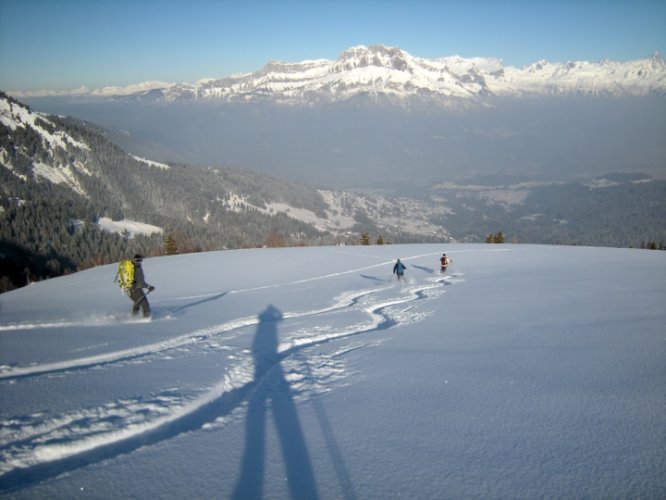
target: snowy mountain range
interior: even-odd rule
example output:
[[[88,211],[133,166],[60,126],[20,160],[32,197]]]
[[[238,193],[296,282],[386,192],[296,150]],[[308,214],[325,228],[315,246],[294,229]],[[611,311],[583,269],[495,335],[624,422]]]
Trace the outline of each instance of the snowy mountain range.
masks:
[[[110,87],[95,90],[79,89],[74,94],[103,97],[126,96],[144,100],[217,100],[229,102],[252,102],[266,100],[287,103],[337,102],[363,95],[375,98],[403,99],[412,98],[449,103],[458,99],[477,99],[488,96],[556,95],[641,95],[666,93],[666,63],[658,52],[650,58],[625,62],[605,60],[597,63],[582,61],[554,63],[543,60],[522,68],[505,66],[500,58],[466,58],[455,56],[433,59],[416,57],[399,48],[377,45],[372,47],[356,46],[342,52],[337,60],[318,59],[294,63],[271,61],[258,71],[217,79],[207,79],[192,83],[145,82],[124,88]]]

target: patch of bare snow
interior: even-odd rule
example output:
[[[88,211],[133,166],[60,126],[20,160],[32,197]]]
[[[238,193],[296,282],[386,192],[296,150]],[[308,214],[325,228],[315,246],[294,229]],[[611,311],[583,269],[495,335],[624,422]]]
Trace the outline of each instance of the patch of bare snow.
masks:
[[[157,162],[140,157],[134,155],[130,155],[132,158],[138,161],[146,164],[152,167],[154,167],[166,170],[170,169],[170,166],[166,164]]]
[[[12,103],[6,100],[0,100],[0,122],[14,131],[19,125],[24,127],[29,126],[41,135],[51,148],[55,147],[59,147],[66,150],[68,144],[81,149],[89,149],[87,145],[77,140],[60,130],[54,134],[45,129],[39,124],[38,119],[48,124],[53,124],[45,115],[31,111],[30,109],[18,104]]]
[[[611,181],[607,179],[593,179],[583,185],[591,189],[596,189],[612,187],[620,185],[618,182]]]
[[[137,234],[141,234],[150,235],[156,233],[163,233],[163,228],[146,223],[125,219],[118,221],[114,221],[106,217],[99,218],[98,227],[103,230],[120,234],[126,231],[128,232],[130,237],[134,237]]]
[[[34,171],[35,175],[42,177],[55,184],[59,184],[63,183],[78,193],[86,197],[87,195],[77,179],[76,178],[70,166],[60,168],[38,162],[34,164]]]

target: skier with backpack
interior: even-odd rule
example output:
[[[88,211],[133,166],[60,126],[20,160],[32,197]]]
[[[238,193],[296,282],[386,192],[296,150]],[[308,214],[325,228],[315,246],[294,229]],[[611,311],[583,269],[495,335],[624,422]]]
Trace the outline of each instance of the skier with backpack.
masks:
[[[398,258],[393,268],[393,273],[397,275],[397,279],[400,280],[404,277],[404,272],[406,268],[406,266],[402,263],[400,259]]]
[[[446,270],[448,266],[453,260],[448,258],[444,252],[441,258],[440,259],[441,267],[441,271],[443,274]]]
[[[151,310],[146,295],[156,288],[146,283],[142,267],[143,256],[136,254],[131,260],[125,259],[120,262],[118,272],[116,278],[121,288],[126,292],[133,303],[132,310],[132,315],[137,316],[141,308],[145,319],[151,316]],[[145,288],[149,289],[147,293],[142,290]]]

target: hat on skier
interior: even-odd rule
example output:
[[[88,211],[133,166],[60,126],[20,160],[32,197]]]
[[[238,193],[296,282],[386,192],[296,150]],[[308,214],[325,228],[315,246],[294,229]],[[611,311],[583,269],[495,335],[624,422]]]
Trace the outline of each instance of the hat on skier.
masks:
[[[143,256],[139,254],[135,254],[132,260],[133,260],[134,263],[141,263],[143,260]]]

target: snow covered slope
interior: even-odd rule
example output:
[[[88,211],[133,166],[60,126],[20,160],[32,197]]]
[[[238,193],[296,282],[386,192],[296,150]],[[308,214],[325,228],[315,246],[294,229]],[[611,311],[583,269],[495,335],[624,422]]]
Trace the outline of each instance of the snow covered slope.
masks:
[[[157,288],[149,297],[154,313],[152,322],[128,319],[129,302],[113,283],[115,266],[105,266],[36,284],[0,296],[0,493],[15,498],[440,498],[629,497],[662,498],[666,495],[666,432],[664,425],[666,330],[666,253],[639,250],[509,245],[398,245],[243,250],[146,259],[146,279]],[[397,256],[408,264],[407,282],[397,282],[390,271]],[[454,260],[446,275],[439,274],[438,259],[444,250]]]
[[[79,161],[75,161],[70,164],[63,160],[68,149],[73,149],[86,151],[90,149],[88,145],[75,139],[65,131],[55,126],[49,119],[47,115],[34,112],[24,105],[6,98],[2,95],[0,99],[0,124],[13,132],[18,128],[26,130],[25,134],[34,143],[39,143],[47,153],[34,161],[33,170],[35,177],[44,179],[54,184],[64,184],[85,197],[86,193],[77,177],[76,172],[89,176],[93,175],[86,165]],[[9,140],[9,145],[0,148],[0,165],[7,168],[24,181],[28,180],[27,172],[16,171],[11,165],[9,158],[15,145]]]

